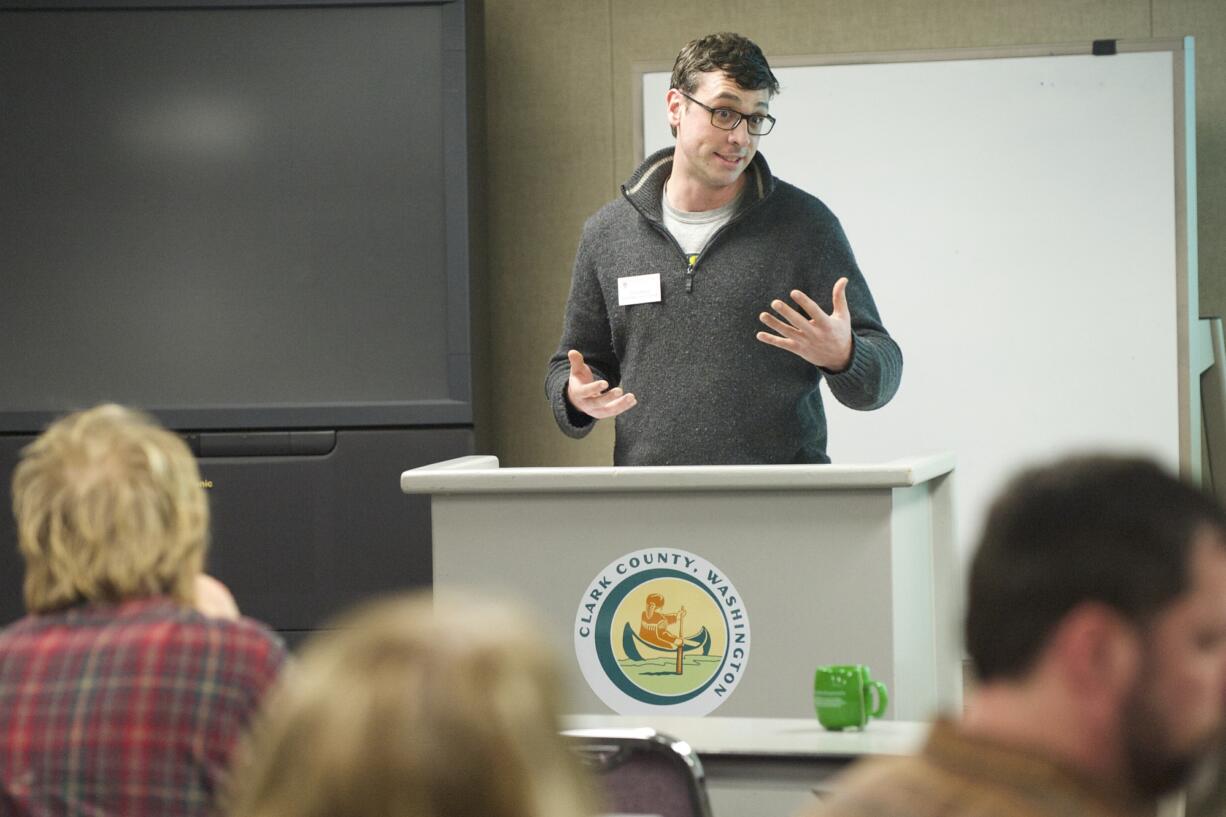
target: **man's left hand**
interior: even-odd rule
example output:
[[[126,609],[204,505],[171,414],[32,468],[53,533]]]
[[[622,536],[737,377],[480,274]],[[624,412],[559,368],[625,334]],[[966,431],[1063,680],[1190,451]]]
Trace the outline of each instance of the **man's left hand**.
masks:
[[[799,290],[791,290],[790,297],[807,314],[807,318],[781,300],[776,299],[769,305],[780,317],[768,312],[760,313],[760,320],[777,334],[764,331],[757,333],[756,338],[760,341],[796,354],[812,364],[831,371],[842,371],[850,364],[852,349],[851,321],[845,293],[848,280],[844,276],[835,283],[832,293],[832,311],[828,314],[807,295]]]

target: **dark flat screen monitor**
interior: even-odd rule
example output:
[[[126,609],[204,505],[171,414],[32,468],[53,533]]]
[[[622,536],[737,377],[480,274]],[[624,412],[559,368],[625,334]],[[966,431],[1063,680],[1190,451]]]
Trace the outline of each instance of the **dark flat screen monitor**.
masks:
[[[274,4],[226,3],[93,4],[0,2],[0,432],[35,432],[60,413],[106,400],[144,407],[172,427],[198,429],[471,424],[468,276],[469,254],[466,64],[463,2]]]

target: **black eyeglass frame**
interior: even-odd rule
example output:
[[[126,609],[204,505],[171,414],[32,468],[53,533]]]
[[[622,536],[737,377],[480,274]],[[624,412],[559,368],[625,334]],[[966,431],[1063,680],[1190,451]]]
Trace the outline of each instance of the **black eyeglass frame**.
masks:
[[[768,114],[745,114],[734,109],[725,107],[715,108],[709,106],[696,99],[678,88],[678,92],[683,96],[706,110],[711,114],[711,123],[714,127],[728,131],[733,131],[745,120],[748,135],[763,136],[770,133],[777,121],[774,117]],[[735,115],[736,119],[730,127],[719,124],[716,120],[716,115],[721,112],[725,112]],[[751,124],[751,119],[758,119],[765,123],[769,123],[764,131],[755,132]]]

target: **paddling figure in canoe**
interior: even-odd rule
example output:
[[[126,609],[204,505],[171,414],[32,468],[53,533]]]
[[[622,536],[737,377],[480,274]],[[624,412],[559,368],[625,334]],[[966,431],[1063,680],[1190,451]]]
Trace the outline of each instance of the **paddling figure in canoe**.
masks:
[[[665,597],[659,593],[650,593],[646,600],[646,608],[641,617],[639,637],[649,644],[665,649],[675,649],[684,643],[680,633],[684,630],[685,607],[681,606],[677,612],[671,613],[662,610],[665,603]],[[669,631],[669,625],[678,624],[676,633]]]
[[[646,598],[645,611],[641,614],[639,631],[636,633],[630,620],[624,622],[621,639],[624,653],[629,660],[636,661],[658,657],[660,653],[668,653],[676,656],[676,674],[682,674],[684,658],[692,653],[707,656],[710,652],[713,638],[705,626],[698,628],[697,632],[690,632],[691,628],[686,627],[686,608],[682,605],[675,613],[662,610],[666,600],[662,594],[653,592]]]

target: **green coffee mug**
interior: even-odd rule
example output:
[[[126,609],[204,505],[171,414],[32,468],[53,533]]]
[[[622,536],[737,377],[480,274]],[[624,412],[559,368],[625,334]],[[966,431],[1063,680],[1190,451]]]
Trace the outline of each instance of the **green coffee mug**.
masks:
[[[863,728],[871,718],[878,718],[883,715],[888,705],[887,689],[882,682],[871,679],[868,667],[864,665],[830,665],[817,667],[814,679],[814,703],[818,720],[826,729],[836,731],[851,727]],[[870,705],[874,690],[876,694],[876,706]]]

